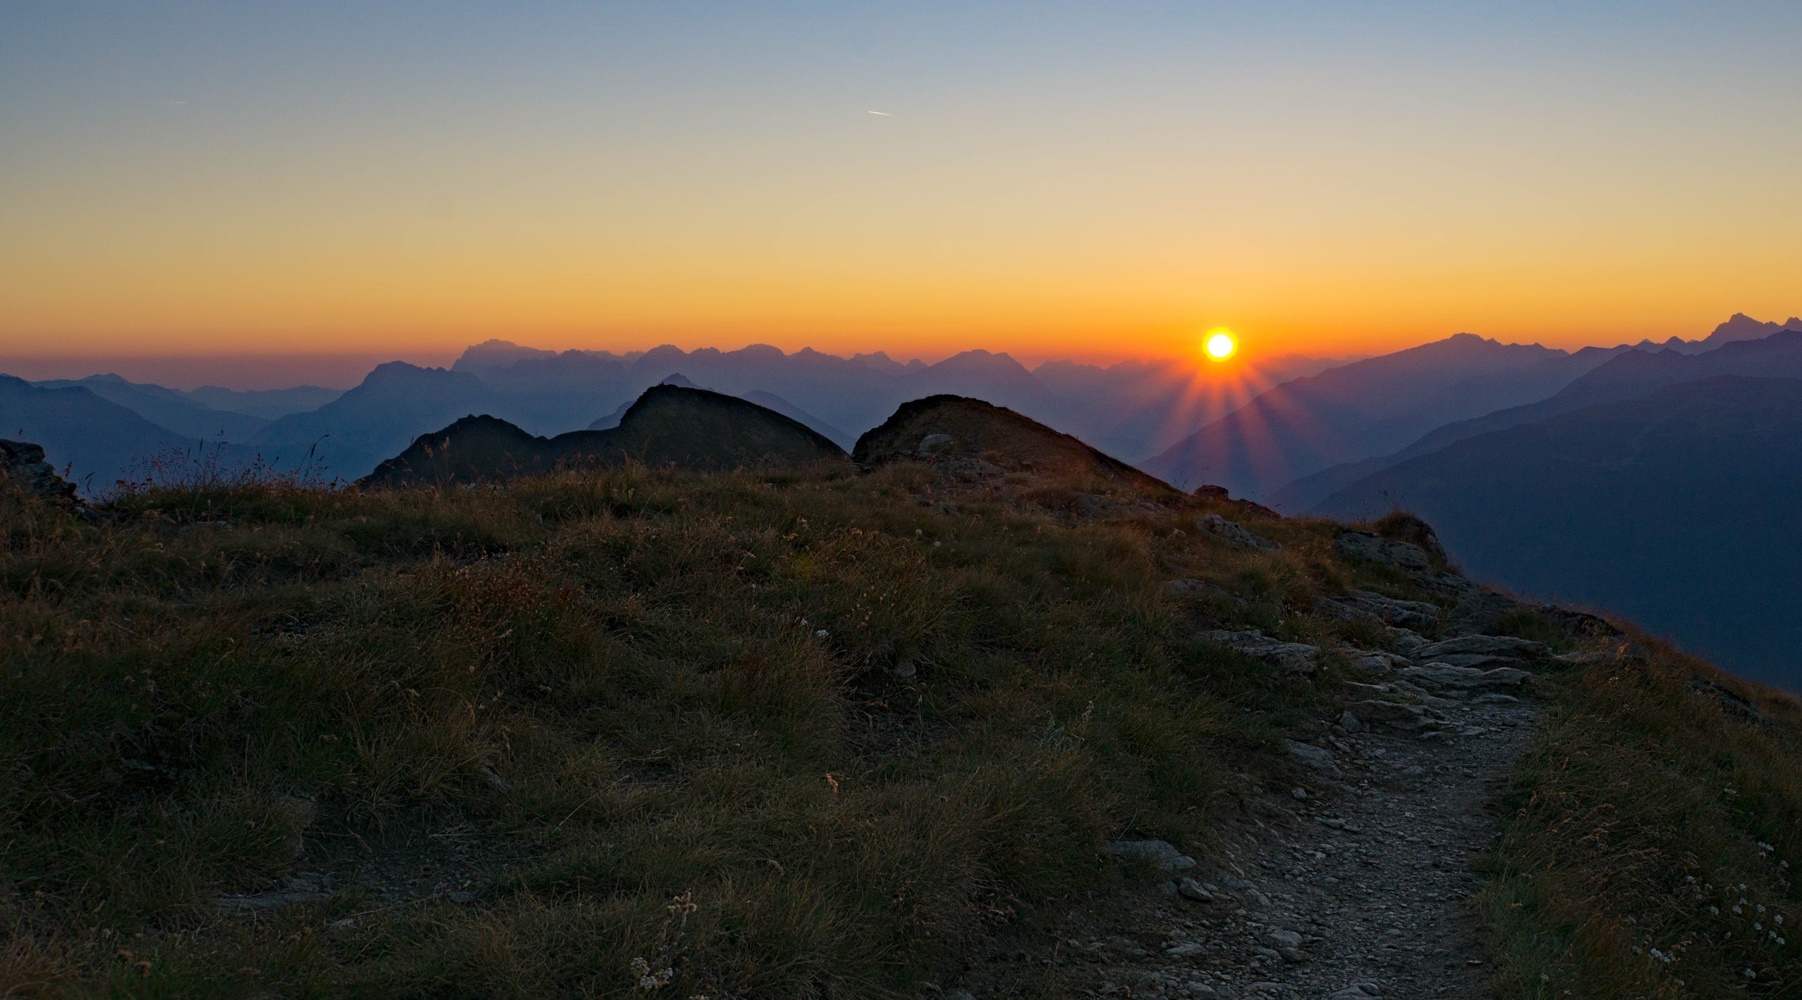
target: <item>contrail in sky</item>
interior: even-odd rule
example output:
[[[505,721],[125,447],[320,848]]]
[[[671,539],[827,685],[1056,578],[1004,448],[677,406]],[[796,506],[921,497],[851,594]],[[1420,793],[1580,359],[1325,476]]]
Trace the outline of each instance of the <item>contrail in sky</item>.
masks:
[[[870,110],[866,113],[873,115],[888,117],[892,117],[892,113]]]

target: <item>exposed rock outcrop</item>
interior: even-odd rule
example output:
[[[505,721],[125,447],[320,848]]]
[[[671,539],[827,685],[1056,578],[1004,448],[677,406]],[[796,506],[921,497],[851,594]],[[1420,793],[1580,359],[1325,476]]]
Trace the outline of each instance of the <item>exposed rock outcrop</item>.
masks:
[[[1369,532],[1346,531],[1335,537],[1334,548],[1343,557],[1389,566],[1411,575],[1432,574],[1437,569],[1427,552],[1415,544],[1388,538]]]
[[[44,449],[35,443],[0,439],[0,479],[17,486],[30,494],[48,499],[68,501],[74,498],[76,487],[63,479],[46,459]]]

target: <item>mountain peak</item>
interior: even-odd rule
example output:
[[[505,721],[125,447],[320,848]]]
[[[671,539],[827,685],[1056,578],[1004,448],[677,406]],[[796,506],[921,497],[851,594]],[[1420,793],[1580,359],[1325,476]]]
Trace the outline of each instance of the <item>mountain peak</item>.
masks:
[[[1763,338],[1784,329],[1787,324],[1782,325],[1772,322],[1760,321],[1741,312],[1736,312],[1726,321],[1720,324],[1705,338],[1704,343],[1715,344],[1726,342]]]

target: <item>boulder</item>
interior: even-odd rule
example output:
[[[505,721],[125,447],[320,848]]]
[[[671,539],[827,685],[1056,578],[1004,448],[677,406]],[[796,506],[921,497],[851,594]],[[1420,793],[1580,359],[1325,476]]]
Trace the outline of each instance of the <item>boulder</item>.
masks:
[[[1264,550],[1273,551],[1282,549],[1280,544],[1255,534],[1236,522],[1228,520],[1216,514],[1207,514],[1197,521],[1196,526],[1201,532],[1221,540],[1234,547],[1253,550]]]
[[[29,494],[53,500],[72,500],[77,487],[62,478],[46,460],[43,448],[35,443],[0,439],[0,478],[21,488]]]
[[[1349,621],[1371,622],[1412,629],[1433,627],[1437,622],[1441,612],[1440,606],[1427,602],[1405,601],[1366,591],[1354,591],[1348,594],[1316,598],[1314,605],[1318,612]]]
[[[1285,749],[1298,761],[1311,769],[1333,776],[1338,776],[1342,773],[1328,750],[1294,740],[1284,740]]]
[[[1397,536],[1418,546],[1441,566],[1449,562],[1449,557],[1432,526],[1416,515],[1398,513],[1385,517],[1381,523],[1386,534],[1392,538]]]
[[[1434,574],[1437,570],[1427,552],[1415,544],[1386,538],[1369,532],[1347,531],[1338,535],[1334,542],[1335,549],[1342,557],[1389,566],[1411,574]]]
[[[1291,673],[1311,674],[1318,668],[1320,652],[1319,647],[1307,644],[1286,642],[1268,636],[1256,630],[1233,631],[1225,630],[1213,630],[1203,634],[1201,638],[1271,664]]]

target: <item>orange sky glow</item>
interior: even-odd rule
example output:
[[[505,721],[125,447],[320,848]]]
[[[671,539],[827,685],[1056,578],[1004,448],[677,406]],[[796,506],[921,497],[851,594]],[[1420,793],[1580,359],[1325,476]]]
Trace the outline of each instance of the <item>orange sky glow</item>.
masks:
[[[41,358],[345,353],[442,360],[489,337],[554,349],[774,345],[934,359],[977,346],[1025,360],[1195,357],[1207,330],[1234,329],[1246,358],[1380,353],[1461,332],[1558,347],[1700,337],[1735,310],[1778,321],[1802,309],[1800,78],[1779,57],[1798,19],[1773,8],[1697,19],[1668,12],[1628,25],[1548,9],[1499,23],[1423,5],[1395,23],[1327,8],[1306,28],[1151,4],[1136,21],[1057,4],[1038,22],[927,4],[924,13],[764,19],[722,7],[704,22],[656,9],[421,21],[367,12],[349,20],[220,8],[192,23],[62,24],[54,10],[0,14],[0,135],[0,370]],[[148,41],[115,59],[121,38]]]

